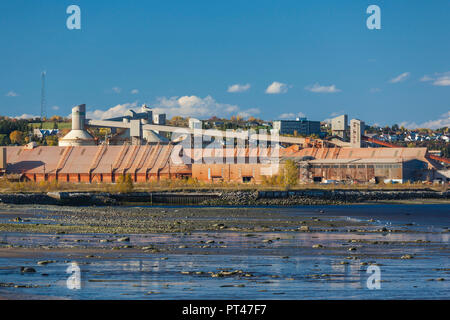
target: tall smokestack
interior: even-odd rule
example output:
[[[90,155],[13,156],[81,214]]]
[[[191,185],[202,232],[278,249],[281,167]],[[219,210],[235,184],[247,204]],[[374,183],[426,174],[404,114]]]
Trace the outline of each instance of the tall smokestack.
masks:
[[[86,106],[87,105],[83,104],[77,106],[72,109],[72,130],[84,130],[85,126],[86,112]]]

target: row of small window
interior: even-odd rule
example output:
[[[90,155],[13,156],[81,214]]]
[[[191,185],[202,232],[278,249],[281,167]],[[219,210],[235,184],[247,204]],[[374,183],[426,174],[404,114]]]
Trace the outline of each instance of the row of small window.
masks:
[[[380,169],[397,169],[401,168],[401,164],[382,164],[374,165],[370,164],[366,165],[358,164],[360,165],[312,165],[312,168],[321,169],[319,168],[326,169],[330,168],[353,169],[357,169],[355,168],[362,169],[366,169],[364,168],[371,169],[375,168]]]

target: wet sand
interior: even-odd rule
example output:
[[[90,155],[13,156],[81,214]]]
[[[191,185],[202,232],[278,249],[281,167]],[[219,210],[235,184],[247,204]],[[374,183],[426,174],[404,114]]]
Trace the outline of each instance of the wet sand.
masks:
[[[357,298],[450,298],[448,282],[449,266],[449,205],[408,205],[325,206],[294,208],[247,208],[181,207],[77,207],[0,205],[0,297],[30,299],[42,298],[95,299],[172,299],[245,298],[292,299]],[[76,261],[83,269],[83,289],[75,292],[67,289],[65,285],[67,264]],[[378,292],[365,288],[366,270],[369,265],[381,266],[384,275],[383,286],[387,288]],[[20,273],[20,267],[33,267],[36,272],[28,274]],[[403,276],[406,280],[396,283]]]

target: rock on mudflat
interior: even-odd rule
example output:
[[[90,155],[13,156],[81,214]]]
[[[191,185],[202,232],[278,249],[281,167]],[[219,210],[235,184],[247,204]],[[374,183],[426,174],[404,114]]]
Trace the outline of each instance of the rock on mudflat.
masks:
[[[46,260],[44,261],[38,261],[37,264],[40,265],[46,265],[50,263],[54,263],[57,261],[51,260]]]
[[[311,247],[313,248],[323,248],[324,246],[320,244],[316,244]]]
[[[120,237],[122,238],[118,238],[117,241],[122,242],[129,242],[130,240],[130,238],[128,237]]]
[[[37,271],[34,268],[30,267],[21,267],[20,270],[22,273],[34,273]]]
[[[401,256],[401,259],[413,259],[414,257],[412,255],[408,254]]]

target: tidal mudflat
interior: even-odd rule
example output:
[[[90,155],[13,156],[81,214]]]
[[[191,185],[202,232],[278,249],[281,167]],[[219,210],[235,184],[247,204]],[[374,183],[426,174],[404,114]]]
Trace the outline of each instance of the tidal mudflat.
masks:
[[[346,206],[266,207],[80,207],[17,205],[0,205],[0,297],[26,299],[287,299],[450,299],[449,230],[450,204],[367,204]],[[67,286],[68,268],[74,263],[80,268],[80,289],[72,289]],[[370,289],[367,283],[372,274],[368,269],[375,265],[380,272],[379,289]]]

